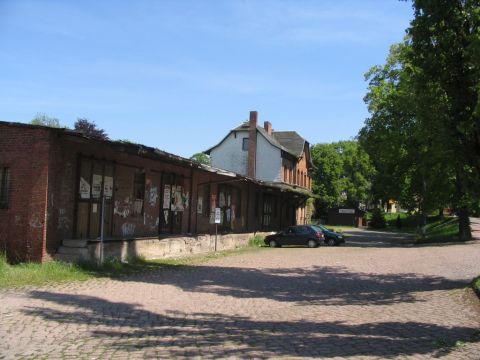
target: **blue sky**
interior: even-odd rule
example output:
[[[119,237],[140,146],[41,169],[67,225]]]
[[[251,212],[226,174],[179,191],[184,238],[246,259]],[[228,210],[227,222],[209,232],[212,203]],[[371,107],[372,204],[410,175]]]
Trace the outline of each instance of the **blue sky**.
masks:
[[[58,118],[63,124],[71,127],[78,117],[85,117],[95,122],[114,139],[128,139],[187,157],[216,144],[229,130],[247,119],[250,110],[258,110],[260,123],[269,120],[275,130],[295,130],[312,143],[337,141],[355,136],[368,115],[363,99],[366,89],[364,74],[372,65],[384,63],[391,44],[402,40],[412,15],[411,3],[396,0],[304,1],[259,0],[245,1],[88,1],[46,1],[0,0],[0,121],[28,122],[39,112]]]

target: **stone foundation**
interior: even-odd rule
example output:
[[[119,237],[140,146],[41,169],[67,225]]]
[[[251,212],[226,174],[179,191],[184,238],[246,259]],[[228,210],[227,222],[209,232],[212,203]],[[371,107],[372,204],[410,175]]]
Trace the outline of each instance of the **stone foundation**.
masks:
[[[125,260],[132,257],[141,257],[150,260],[157,259],[185,257],[194,255],[211,253],[216,251],[231,250],[238,248],[247,246],[250,240],[256,235],[264,236],[269,233],[260,233],[255,233],[231,234],[218,235],[216,245],[215,242],[215,235],[182,236],[163,238],[147,238],[123,240],[105,241],[104,246],[104,259],[118,259]],[[88,243],[89,260],[99,259],[101,243],[99,242]]]

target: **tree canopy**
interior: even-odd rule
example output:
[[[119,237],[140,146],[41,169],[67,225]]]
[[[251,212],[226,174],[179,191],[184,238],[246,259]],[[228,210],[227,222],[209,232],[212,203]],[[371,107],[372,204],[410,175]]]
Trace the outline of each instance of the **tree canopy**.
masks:
[[[81,132],[86,136],[101,140],[109,140],[109,138],[105,130],[98,128],[96,124],[92,120],[92,122],[87,119],[83,118],[78,118],[74,125],[74,129],[77,131]]]
[[[362,203],[365,204],[369,198],[371,180],[374,170],[367,153],[359,147],[357,141],[341,141],[336,143],[324,144],[317,144],[312,147],[312,161],[314,166],[313,179],[313,192],[318,195],[317,206],[317,212],[324,213],[328,208],[342,205],[357,206]]]
[[[196,153],[190,157],[190,159],[206,165],[210,165],[211,163],[210,158],[207,154],[199,152],[200,153]]]
[[[46,114],[42,113],[37,113],[35,117],[29,122],[33,125],[38,125],[56,128],[60,128],[63,127],[60,123],[58,119],[53,117],[47,116]]]
[[[452,205],[459,215],[460,236],[464,239],[469,238],[468,213],[478,208],[480,181],[480,113],[479,109],[480,65],[480,0],[413,0],[415,16],[411,23],[404,43],[392,46],[386,65],[374,67],[365,75],[370,84],[365,98],[370,114],[359,134],[360,143],[370,156],[377,171],[373,184],[373,194],[379,198],[392,197],[400,201],[408,209],[419,209],[424,216],[434,208]]]

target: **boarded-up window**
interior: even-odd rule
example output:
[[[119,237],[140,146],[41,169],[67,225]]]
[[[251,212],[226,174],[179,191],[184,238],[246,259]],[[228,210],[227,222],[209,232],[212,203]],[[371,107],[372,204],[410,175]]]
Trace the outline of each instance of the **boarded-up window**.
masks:
[[[9,192],[10,172],[9,168],[5,167],[1,167],[0,170],[0,209],[7,209],[9,206]]]
[[[136,172],[134,175],[134,205],[133,214],[138,216],[143,214],[143,209],[145,193],[145,172]]]

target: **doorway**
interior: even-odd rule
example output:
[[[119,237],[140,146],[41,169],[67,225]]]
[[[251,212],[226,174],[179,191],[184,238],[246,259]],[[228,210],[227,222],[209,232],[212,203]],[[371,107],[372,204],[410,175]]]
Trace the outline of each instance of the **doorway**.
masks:
[[[104,161],[86,157],[79,157],[77,184],[78,189],[76,196],[76,207],[75,238],[80,239],[96,239],[100,237],[101,227],[102,205],[102,200],[105,195],[104,224],[104,237],[112,237],[113,220],[114,173],[115,167],[113,162]]]

